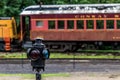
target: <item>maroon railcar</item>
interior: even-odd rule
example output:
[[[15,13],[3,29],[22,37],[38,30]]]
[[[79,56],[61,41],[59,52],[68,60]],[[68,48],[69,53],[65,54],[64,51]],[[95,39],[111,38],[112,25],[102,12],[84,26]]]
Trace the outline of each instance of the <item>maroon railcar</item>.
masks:
[[[92,49],[99,48],[99,49],[103,46],[110,46],[115,49],[119,48],[120,42],[120,4],[88,4],[90,5],[87,4],[83,5],[46,5],[38,6],[40,5],[34,6],[30,6],[24,9],[22,13],[21,14],[21,32],[21,40],[28,40],[33,41],[37,38],[43,38],[45,43],[50,50],[53,51],[75,51],[81,48],[88,48]]]

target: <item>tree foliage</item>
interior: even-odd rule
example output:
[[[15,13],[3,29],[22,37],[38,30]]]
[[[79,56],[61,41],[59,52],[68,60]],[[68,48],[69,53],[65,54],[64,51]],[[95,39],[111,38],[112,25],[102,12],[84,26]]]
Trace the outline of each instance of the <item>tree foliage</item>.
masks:
[[[0,16],[14,16],[15,18],[19,20],[19,15],[22,10],[26,7],[30,5],[33,5],[40,4],[40,1],[43,3],[41,4],[91,4],[106,3],[119,3],[120,1],[120,0],[5,0],[0,0]]]

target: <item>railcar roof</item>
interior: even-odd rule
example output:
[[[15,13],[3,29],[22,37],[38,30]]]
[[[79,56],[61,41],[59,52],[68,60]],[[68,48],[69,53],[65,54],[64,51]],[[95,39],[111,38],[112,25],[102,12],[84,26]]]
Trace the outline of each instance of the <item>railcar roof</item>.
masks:
[[[68,14],[81,13],[120,13],[120,4],[71,4],[73,5],[69,4],[67,5],[34,5],[26,7],[21,13],[20,15],[25,15],[40,14],[67,14],[70,13]]]
[[[0,17],[0,20],[11,20],[13,18],[11,17]]]

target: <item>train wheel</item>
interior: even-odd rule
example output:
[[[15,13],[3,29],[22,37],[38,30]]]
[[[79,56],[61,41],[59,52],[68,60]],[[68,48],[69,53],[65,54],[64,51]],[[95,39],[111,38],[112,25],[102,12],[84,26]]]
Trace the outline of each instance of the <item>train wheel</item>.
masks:
[[[95,50],[95,45],[91,45],[93,44],[89,45],[88,44],[87,49],[94,50]]]
[[[73,52],[77,52],[79,48],[79,46],[75,45],[73,45],[71,51]]]
[[[91,44],[82,44],[81,48],[84,50],[95,50],[96,49],[95,45]]]

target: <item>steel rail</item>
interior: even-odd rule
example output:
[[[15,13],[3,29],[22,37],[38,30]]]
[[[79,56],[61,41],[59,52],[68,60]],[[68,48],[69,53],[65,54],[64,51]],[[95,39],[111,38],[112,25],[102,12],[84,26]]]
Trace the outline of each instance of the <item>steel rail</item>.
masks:
[[[68,58],[70,59],[66,58],[61,58],[63,59],[59,58],[60,59],[56,58],[54,59],[45,60],[47,61],[45,62],[49,64],[58,63],[74,63],[72,62],[79,63],[120,63],[120,59],[91,59],[83,58],[85,59],[73,58]],[[25,59],[20,58],[22,59],[8,58],[3,58],[5,59],[0,59],[0,64],[26,64],[30,63],[30,60],[23,58]]]

